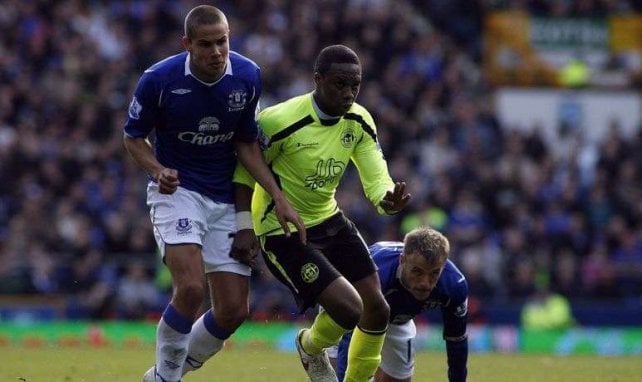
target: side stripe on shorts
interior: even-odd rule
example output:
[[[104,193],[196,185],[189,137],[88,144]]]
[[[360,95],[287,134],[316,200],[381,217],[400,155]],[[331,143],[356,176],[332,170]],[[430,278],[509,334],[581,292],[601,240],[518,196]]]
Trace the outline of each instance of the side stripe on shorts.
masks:
[[[278,262],[274,253],[266,250],[265,247],[265,240],[266,236],[261,236],[259,240],[260,240],[260,244],[262,249],[267,256],[273,266],[278,270],[281,275],[290,285],[295,292],[298,293],[300,292],[298,290],[292,281],[287,274],[284,268]]]

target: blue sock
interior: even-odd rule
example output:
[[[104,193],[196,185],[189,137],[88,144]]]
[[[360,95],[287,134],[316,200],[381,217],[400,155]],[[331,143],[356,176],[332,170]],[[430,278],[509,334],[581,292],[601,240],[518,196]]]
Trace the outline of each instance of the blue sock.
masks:
[[[204,315],[204,325],[207,330],[214,336],[219,339],[224,340],[230,337],[234,332],[227,330],[223,328],[218,325],[214,316],[211,308]]]

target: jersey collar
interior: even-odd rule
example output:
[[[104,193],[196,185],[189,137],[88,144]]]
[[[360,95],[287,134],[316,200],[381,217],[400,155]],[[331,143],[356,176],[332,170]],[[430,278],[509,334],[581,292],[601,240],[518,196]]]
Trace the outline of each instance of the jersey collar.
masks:
[[[224,77],[228,75],[232,76],[233,72],[229,54],[226,61],[226,69],[224,74],[219,79],[214,82],[205,82],[199,79],[195,76],[192,73],[189,66],[190,57],[190,53],[188,52],[185,59],[184,68],[184,75],[186,76],[191,75],[193,78],[207,86],[212,86],[216,84],[221,81]]]
[[[329,126],[334,125],[340,121],[341,116],[337,117],[328,115],[321,110],[318,105],[314,97],[314,93],[310,93],[310,96],[313,109],[320,123],[325,126]]]

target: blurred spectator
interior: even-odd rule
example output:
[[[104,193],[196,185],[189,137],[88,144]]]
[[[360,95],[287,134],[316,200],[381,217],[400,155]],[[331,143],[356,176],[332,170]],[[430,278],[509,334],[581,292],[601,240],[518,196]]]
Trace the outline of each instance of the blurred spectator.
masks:
[[[102,254],[94,249],[71,259],[70,264],[62,269],[59,278],[60,287],[59,291],[66,294],[68,298],[67,314],[70,319],[104,319],[114,317],[113,304],[117,287],[118,277],[114,267],[103,264]]]
[[[538,289],[529,299],[522,308],[521,317],[522,326],[526,329],[535,330],[557,330],[570,328],[575,325],[575,320],[568,299],[562,295],[550,292],[544,285]]]
[[[525,130],[499,124],[493,110],[493,92],[480,69],[481,19],[488,9],[521,9],[539,16],[586,16],[642,11],[642,2],[623,0],[493,0],[480,2],[433,0],[269,1],[218,1],[235,26],[233,46],[260,64],[264,78],[263,107],[313,88],[309,70],[320,47],[330,43],[344,43],[354,48],[363,59],[363,85],[358,101],[373,112],[382,149],[389,162],[393,178],[407,179],[414,198],[407,211],[393,217],[380,217],[364,200],[354,169],[349,169],[337,196],[341,208],[356,222],[368,243],[398,236],[422,223],[442,230],[451,240],[452,254],[471,280],[471,291],[479,301],[522,301],[532,295],[538,282],[545,279],[572,299],[637,299],[642,293],[642,207],[642,129],[630,140],[614,121],[601,141],[589,144],[579,130],[567,131],[558,143],[545,140],[544,125]],[[139,73],[160,58],[182,50],[172,37],[183,33],[182,17],[197,1],[155,0],[149,3],[120,1],[30,1],[6,0],[0,3],[0,178],[0,294],[69,294],[70,312],[79,317],[113,316],[113,301],[118,298],[119,269],[128,268],[131,258],[162,267],[156,253],[144,196],[145,176],[126,156],[121,142],[127,104]],[[258,269],[253,281],[252,304],[255,317],[287,319],[292,297]],[[171,286],[164,272],[157,273],[165,293]]]
[[[150,312],[156,312],[164,308],[167,302],[163,298],[160,292],[156,286],[144,263],[137,261],[132,261],[127,266],[123,275],[120,280],[116,295],[114,308],[118,313],[118,317],[122,319],[142,319],[147,317]]]

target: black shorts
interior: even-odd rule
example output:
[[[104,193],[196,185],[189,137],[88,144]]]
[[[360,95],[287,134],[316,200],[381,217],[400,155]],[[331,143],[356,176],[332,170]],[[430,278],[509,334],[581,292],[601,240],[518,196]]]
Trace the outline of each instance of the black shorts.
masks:
[[[260,240],[263,255],[266,265],[276,278],[291,289],[294,295],[301,312],[315,305],[320,294],[332,281],[342,276],[352,283],[360,280],[376,272],[377,268],[371,258],[366,245],[355,225],[340,212],[324,222],[311,228],[307,229],[307,246],[302,244],[297,234],[292,234],[289,238],[283,235],[262,236]]]

